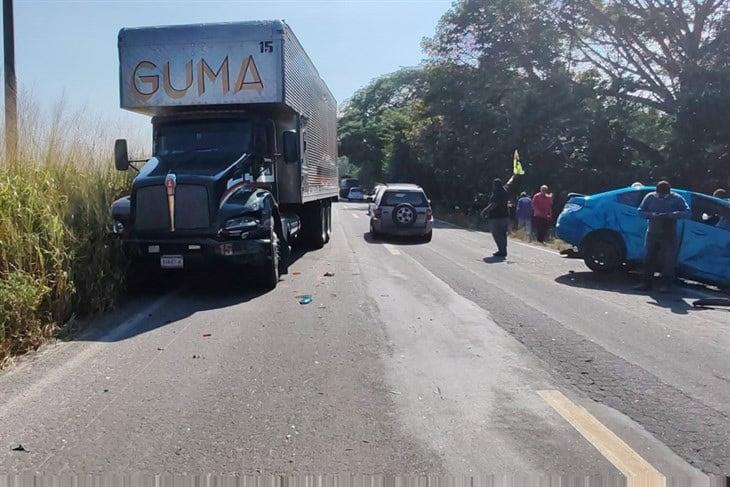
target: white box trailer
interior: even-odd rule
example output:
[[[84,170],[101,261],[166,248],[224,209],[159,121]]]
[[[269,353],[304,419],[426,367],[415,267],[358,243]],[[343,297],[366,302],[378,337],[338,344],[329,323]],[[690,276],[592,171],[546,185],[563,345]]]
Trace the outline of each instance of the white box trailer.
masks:
[[[331,221],[331,203],[338,195],[336,132],[336,101],[288,25],[280,20],[121,29],[118,35],[120,95],[120,108],[151,116],[153,127],[153,155],[136,177],[128,202],[117,205],[115,215],[126,241],[157,249],[153,241],[161,239],[220,236],[225,197],[239,187],[266,189],[273,199],[274,211],[282,226],[280,240],[293,241],[301,229],[317,247],[329,240]],[[126,142],[118,141],[114,154],[120,169],[126,169]]]
[[[121,29],[119,34],[120,86],[121,108],[149,115],[169,115],[186,111],[218,109],[245,109],[247,105],[279,104],[298,114],[303,122],[302,158],[301,174],[283,168],[282,203],[306,202],[338,196],[336,122],[336,101],[289,26],[282,21],[244,22]],[[301,188],[292,188],[292,179],[301,180]]]

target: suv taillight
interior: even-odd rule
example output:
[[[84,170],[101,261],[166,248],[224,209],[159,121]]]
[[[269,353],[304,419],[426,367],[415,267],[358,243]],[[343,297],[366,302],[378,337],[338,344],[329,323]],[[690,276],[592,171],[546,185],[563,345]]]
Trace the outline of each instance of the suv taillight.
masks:
[[[382,208],[377,208],[374,210],[374,214],[375,218],[380,218],[382,214]]]
[[[433,213],[431,208],[428,208],[426,212],[426,220],[429,221],[433,219]]]

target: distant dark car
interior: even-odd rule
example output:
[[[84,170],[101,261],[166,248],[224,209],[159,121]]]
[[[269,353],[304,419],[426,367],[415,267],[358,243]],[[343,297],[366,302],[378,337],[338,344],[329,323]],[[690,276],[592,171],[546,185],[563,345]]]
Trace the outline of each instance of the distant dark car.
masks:
[[[556,231],[559,238],[578,248],[587,266],[598,273],[616,270],[625,263],[642,263],[645,257],[644,240],[648,222],[639,213],[638,208],[646,195],[656,189],[654,187],[635,186],[588,196],[571,194],[558,220]],[[730,202],[702,194],[683,190],[673,190],[686,200],[691,210],[691,218],[678,221],[677,229],[680,246],[678,253],[678,274],[699,281],[713,284],[730,285]]]
[[[393,184],[379,187],[376,193],[374,202],[369,210],[370,216],[370,234],[376,238],[385,235],[418,237],[429,243],[432,237],[433,215],[430,203],[423,189],[416,185],[410,184]]]
[[[365,199],[365,195],[362,189],[358,187],[354,187],[349,190],[347,197],[348,201],[362,201]]]
[[[342,198],[348,198],[348,195],[351,188],[356,187],[360,187],[360,183],[358,179],[352,178],[344,178],[340,180],[340,184],[339,197]]]

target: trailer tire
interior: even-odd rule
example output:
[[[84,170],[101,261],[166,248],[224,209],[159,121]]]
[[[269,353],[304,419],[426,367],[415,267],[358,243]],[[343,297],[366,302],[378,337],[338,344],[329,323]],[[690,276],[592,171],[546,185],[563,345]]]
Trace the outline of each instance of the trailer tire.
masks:
[[[331,240],[332,228],[332,207],[331,202],[328,202],[325,207],[326,225],[326,236],[325,243],[327,243]]]
[[[305,222],[308,227],[307,231],[308,235],[308,244],[313,249],[321,249],[327,241],[327,227],[326,208],[325,204],[320,203],[312,206],[307,213],[307,217]]]

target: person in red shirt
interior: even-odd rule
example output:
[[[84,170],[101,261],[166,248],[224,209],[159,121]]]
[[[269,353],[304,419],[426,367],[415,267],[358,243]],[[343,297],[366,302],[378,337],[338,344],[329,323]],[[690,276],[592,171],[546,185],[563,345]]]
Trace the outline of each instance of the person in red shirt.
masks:
[[[548,186],[544,185],[540,187],[540,191],[533,196],[533,225],[537,235],[537,239],[540,243],[544,243],[549,229],[552,217],[553,197],[551,193],[548,193]]]

